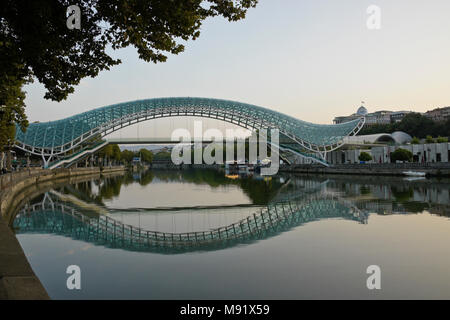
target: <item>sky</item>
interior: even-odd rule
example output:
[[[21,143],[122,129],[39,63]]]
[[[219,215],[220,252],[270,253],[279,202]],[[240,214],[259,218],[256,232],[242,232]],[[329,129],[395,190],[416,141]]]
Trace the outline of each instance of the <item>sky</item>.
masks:
[[[331,123],[335,116],[353,114],[363,101],[369,112],[380,110],[411,110],[419,112],[450,105],[450,18],[450,0],[282,0],[260,0],[256,8],[249,10],[246,19],[232,23],[222,18],[210,18],[203,24],[200,38],[187,43],[185,51],[178,55],[170,55],[166,63],[154,64],[139,60],[135,49],[131,47],[112,52],[113,57],[122,59],[122,64],[100,74],[95,78],[84,79],[67,100],[58,103],[44,99],[45,88],[37,82],[27,85],[26,111],[30,121],[56,120],[101,106],[139,99],[163,97],[191,96],[228,99],[266,107],[313,123]],[[371,30],[366,26],[370,15],[366,11],[371,4],[381,9],[380,29]]]

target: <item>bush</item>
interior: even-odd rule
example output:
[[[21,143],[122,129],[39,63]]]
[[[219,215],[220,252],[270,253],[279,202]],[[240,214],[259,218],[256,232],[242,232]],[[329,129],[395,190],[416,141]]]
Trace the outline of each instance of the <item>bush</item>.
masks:
[[[153,156],[153,160],[170,160],[171,158],[171,153],[166,151],[162,151],[157,153]]]
[[[372,156],[369,153],[365,152],[361,152],[358,158],[360,161],[364,161],[364,162],[372,160]]]
[[[400,148],[391,153],[390,157],[392,162],[401,161],[406,161],[411,162],[413,157],[413,155],[411,151],[404,149]]]
[[[427,135],[426,138],[426,143],[435,143],[435,141],[432,137],[431,135]]]
[[[411,144],[420,144],[420,139],[416,137],[413,137],[411,141]]]
[[[437,143],[443,143],[448,142],[448,138],[446,137],[444,137],[438,136],[437,141]]]

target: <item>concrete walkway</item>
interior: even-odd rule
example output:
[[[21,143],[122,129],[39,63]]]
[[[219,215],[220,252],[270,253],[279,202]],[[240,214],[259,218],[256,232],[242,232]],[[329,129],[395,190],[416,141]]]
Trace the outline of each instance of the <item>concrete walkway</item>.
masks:
[[[49,299],[49,296],[39,280],[34,273],[16,237],[7,225],[6,222],[0,219],[0,299],[31,299],[36,300]]]

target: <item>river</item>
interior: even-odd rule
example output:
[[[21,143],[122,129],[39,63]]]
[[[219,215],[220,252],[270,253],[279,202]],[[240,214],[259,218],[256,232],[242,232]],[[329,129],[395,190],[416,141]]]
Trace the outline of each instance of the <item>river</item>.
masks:
[[[32,267],[51,297],[55,299],[376,299],[450,299],[450,220],[450,181],[423,178],[299,175],[280,175],[269,177],[240,175],[211,170],[162,171],[155,170],[106,176],[72,184],[55,186],[22,205],[12,225]],[[68,290],[66,283],[68,276],[66,270],[69,265],[78,265],[81,271],[81,290]],[[381,290],[369,290],[366,284],[369,265],[378,265],[381,271]]]

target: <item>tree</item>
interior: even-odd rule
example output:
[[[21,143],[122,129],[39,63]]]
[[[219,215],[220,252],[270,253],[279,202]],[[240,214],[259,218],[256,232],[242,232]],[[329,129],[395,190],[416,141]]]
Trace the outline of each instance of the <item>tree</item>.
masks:
[[[66,24],[68,6],[74,3],[63,0],[3,0],[0,9],[0,105],[4,109],[1,115],[1,133],[0,148],[6,145],[15,137],[11,133],[13,122],[17,123],[23,131],[27,125],[24,109],[25,94],[21,89],[23,85],[34,78],[44,85],[46,91],[44,98],[59,101],[66,99],[83,78],[97,76],[100,71],[108,69],[122,62],[110,56],[107,48],[117,49],[133,46],[137,49],[139,57],[145,61],[157,63],[166,61],[168,54],[177,54],[184,51],[185,46],[181,42],[198,39],[202,22],[209,17],[221,16],[231,21],[237,21],[244,18],[248,9],[256,6],[257,0],[115,0],[82,0],[74,1],[81,11],[81,29],[69,29]]]
[[[117,160],[117,162],[121,160],[121,151],[118,145],[117,144],[113,144],[112,147],[112,157],[116,162]]]
[[[358,158],[361,161],[365,161],[363,162],[370,161],[372,160],[372,156],[369,153],[365,152],[361,152]]]
[[[361,135],[383,133],[391,133],[395,131],[403,131],[413,136],[420,138],[424,138],[428,135],[433,135],[450,136],[450,119],[443,123],[437,123],[430,119],[418,113],[410,113],[405,116],[400,122],[396,123],[389,124],[383,125],[375,125],[365,126],[358,134]]]
[[[123,150],[121,154],[121,158],[128,163],[130,163],[135,155],[135,153],[129,150],[125,149],[126,150]]]
[[[147,149],[143,148],[139,150],[139,152],[141,156],[141,161],[143,161],[147,163],[151,163],[153,159],[153,153]]]
[[[11,50],[12,43],[6,39],[4,35],[0,32],[0,122],[0,170],[3,165],[4,152],[10,150],[14,143],[14,139],[16,130],[16,123],[20,129],[24,131],[28,125],[25,113],[25,92],[21,89],[24,84],[31,82],[31,79],[27,73],[24,66]]]
[[[390,157],[392,162],[401,161],[406,161],[411,162],[413,157],[413,153],[408,150],[402,148],[398,148],[398,149],[391,153]]]
[[[393,124],[375,124],[373,125],[367,125],[362,128],[358,134],[359,135],[367,135],[381,133],[391,133],[395,131],[395,125]]]
[[[166,151],[162,151],[157,153],[156,153],[153,158],[155,160],[162,160],[166,161],[171,160],[171,153]]]
[[[420,139],[416,137],[413,137],[411,141],[411,144],[420,144]]]
[[[403,131],[413,136],[416,136],[420,138],[424,138],[428,134],[435,134],[436,124],[430,119],[424,116],[419,113],[410,113],[405,116],[395,127],[396,131]]]

